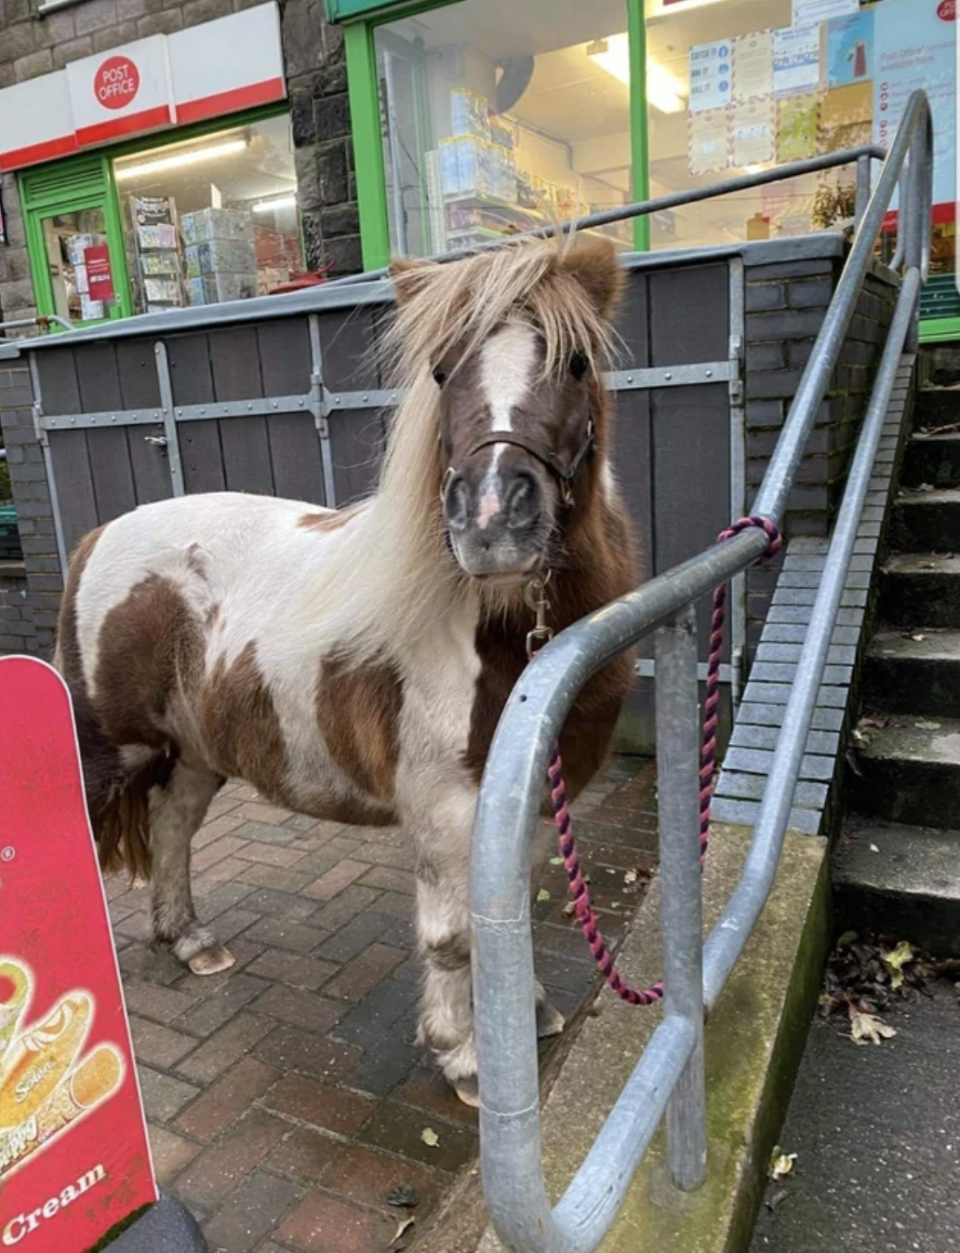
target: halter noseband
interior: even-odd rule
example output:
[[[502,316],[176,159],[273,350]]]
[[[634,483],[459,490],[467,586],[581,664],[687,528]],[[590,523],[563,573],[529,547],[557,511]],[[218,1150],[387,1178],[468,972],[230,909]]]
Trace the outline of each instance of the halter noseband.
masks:
[[[556,455],[512,431],[493,431],[474,444],[466,453],[464,460],[468,460],[484,448],[497,444],[507,444],[520,448],[542,464],[557,480],[563,506],[569,508],[574,504],[572,486],[584,461],[592,452],[596,443],[595,425],[592,416],[588,422],[585,436],[569,465],[565,465]],[[444,488],[457,471],[451,465],[444,476]]]

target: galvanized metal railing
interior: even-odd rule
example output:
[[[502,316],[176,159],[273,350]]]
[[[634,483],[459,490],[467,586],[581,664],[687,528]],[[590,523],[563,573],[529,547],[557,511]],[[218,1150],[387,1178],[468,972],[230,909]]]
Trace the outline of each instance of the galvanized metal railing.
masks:
[[[481,1154],[484,1189],[493,1224],[503,1244],[514,1253],[592,1253],[607,1232],[662,1117],[666,1114],[669,1169],[676,1186],[692,1190],[704,1181],[707,1171],[703,1046],[703,1015],[715,1004],[747,942],[772,887],[881,431],[904,349],[916,343],[919,293],[929,266],[931,226],[932,127],[927,97],[919,91],[911,99],[868,202],[864,166],[873,150],[860,151],[858,229],[837,289],[751,512],[782,526],[787,501],[815,418],[840,355],[886,214],[902,182],[896,266],[904,271],[899,297],[853,461],[751,844],[739,883],[704,946],[702,936],[698,809],[699,738],[696,628],[692,604],[760,558],[768,544],[764,533],[751,529],[695,557],[569,628],[543,649],[523,674],[503,713],[484,774],[473,836],[471,906],[474,934],[474,997],[479,1065]],[[539,815],[550,751],[581,688],[607,662],[651,633],[655,634],[661,890],[665,996],[663,1017],[578,1173],[554,1209],[549,1204],[542,1171],[528,856]]]

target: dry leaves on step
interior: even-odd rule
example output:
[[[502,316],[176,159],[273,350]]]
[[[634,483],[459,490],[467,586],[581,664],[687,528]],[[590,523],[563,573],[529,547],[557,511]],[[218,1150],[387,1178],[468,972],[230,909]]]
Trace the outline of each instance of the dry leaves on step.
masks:
[[[915,953],[913,948],[907,941],[901,941],[894,949],[881,952],[881,958],[890,972],[890,985],[893,991],[898,989],[904,984],[904,967],[915,959]]]
[[[779,1145],[773,1149],[768,1172],[770,1179],[776,1182],[781,1182],[791,1174],[798,1155],[796,1153],[784,1154]]]
[[[402,1238],[404,1234],[415,1222],[415,1218],[411,1216],[403,1219],[399,1222],[396,1230],[390,1244],[395,1244]]]
[[[431,1128],[427,1127],[422,1130],[420,1138],[423,1143],[429,1147],[437,1147],[439,1144],[439,1135]]]
[[[878,1016],[858,1007],[851,1003],[849,1007],[851,1039],[857,1044],[862,1045],[869,1043],[881,1044],[884,1039],[889,1039],[897,1036],[897,1031]]]
[[[902,633],[902,638],[909,639],[915,642],[922,642],[927,639],[927,635],[920,632],[906,631]]]
[[[540,888],[536,897],[537,902],[543,902],[551,900],[551,893],[546,888]]]
[[[387,1203],[391,1206],[398,1208],[415,1208],[419,1203],[419,1196],[414,1186],[408,1183],[402,1183],[387,1198]]]

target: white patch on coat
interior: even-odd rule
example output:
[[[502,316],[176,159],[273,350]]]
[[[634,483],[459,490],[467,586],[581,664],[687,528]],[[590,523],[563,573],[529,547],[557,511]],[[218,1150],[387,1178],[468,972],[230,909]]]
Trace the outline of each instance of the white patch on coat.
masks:
[[[512,321],[488,339],[480,351],[480,380],[482,391],[493,420],[492,430],[512,431],[512,411],[524,400],[531,386],[536,365],[537,337],[532,327],[521,321]]]
[[[601,463],[600,472],[600,481],[602,493],[607,501],[611,503],[615,500],[617,493],[617,484],[608,458],[604,456]]]

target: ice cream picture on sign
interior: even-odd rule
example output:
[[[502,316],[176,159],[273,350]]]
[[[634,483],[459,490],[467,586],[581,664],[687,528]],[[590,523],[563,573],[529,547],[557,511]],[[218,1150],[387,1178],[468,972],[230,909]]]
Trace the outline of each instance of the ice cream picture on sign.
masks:
[[[99,1045],[84,1057],[80,1057],[94,1016],[95,1002],[89,993],[78,989],[65,995],[44,1016],[24,1026],[23,1022],[34,982],[30,969],[11,957],[0,957],[0,1187],[23,1163],[118,1090],[125,1070],[120,1052],[110,1044]]]
[[[140,76],[137,66],[128,56],[113,56],[104,61],[95,72],[93,87],[98,102],[107,109],[121,109],[131,103],[137,94],[140,84]]]

